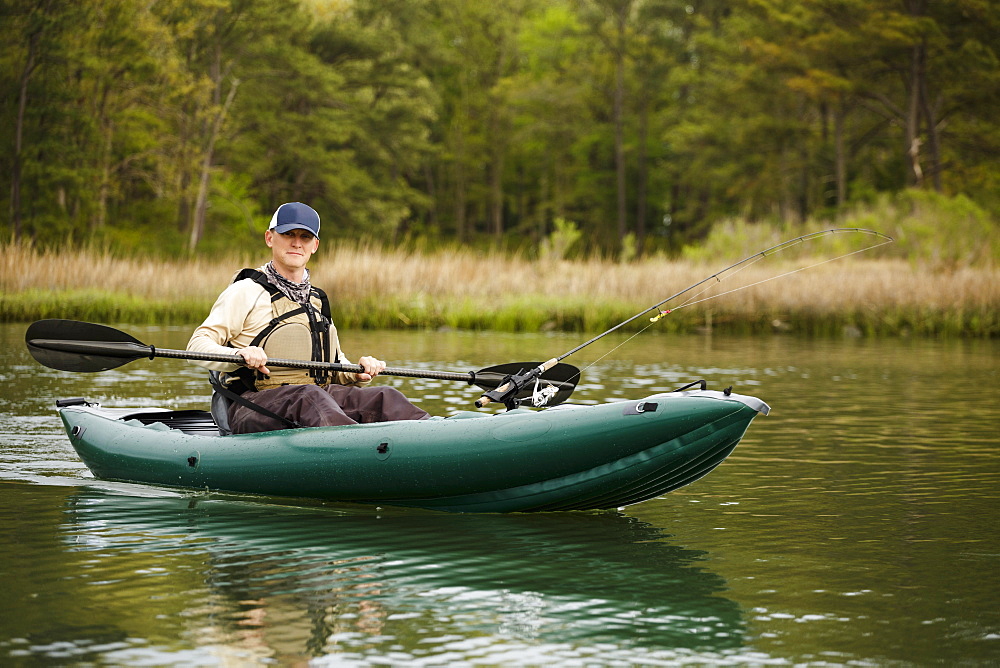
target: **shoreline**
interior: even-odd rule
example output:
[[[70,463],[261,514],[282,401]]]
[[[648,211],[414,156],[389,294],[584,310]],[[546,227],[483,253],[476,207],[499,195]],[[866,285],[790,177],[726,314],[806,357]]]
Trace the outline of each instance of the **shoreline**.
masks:
[[[457,329],[461,330],[603,332],[713,273],[725,262],[704,263],[655,257],[629,264],[600,259],[544,261],[468,251],[426,253],[337,246],[315,260],[312,266],[312,281],[329,292],[336,326],[349,329]],[[745,334],[779,333],[812,336],[933,336],[975,338],[1000,338],[1000,268],[935,266],[886,257],[832,263],[773,280],[812,261],[800,260],[750,267],[731,280],[704,285],[665,305],[674,311],[653,324],[641,316],[621,330],[634,332],[649,326],[665,332],[689,333],[709,330]],[[240,267],[262,265],[260,260],[231,257],[212,262],[200,257],[186,260],[122,258],[95,251],[44,252],[7,249],[0,266],[0,322],[27,322],[48,318],[139,324],[195,324],[204,319],[214,301]]]
[[[810,308],[798,311],[763,306],[755,311],[727,309],[690,309],[668,315],[651,325],[645,315],[620,329],[624,332],[635,332],[649,326],[668,333],[703,333],[709,331],[746,335],[781,334],[827,337],[876,337],[915,336],[973,338],[1000,338],[1000,311],[955,307],[946,310],[932,306],[902,306],[886,309],[866,305],[851,310]],[[557,304],[537,295],[502,304],[469,302],[417,306],[382,300],[366,300],[333,307],[334,322],[342,329],[451,329],[481,331],[600,333],[635,315],[646,306],[596,302]],[[0,322],[27,323],[40,319],[53,318],[109,323],[188,325],[199,323],[209,311],[212,300],[149,300],[125,293],[84,291],[28,292],[0,295]]]

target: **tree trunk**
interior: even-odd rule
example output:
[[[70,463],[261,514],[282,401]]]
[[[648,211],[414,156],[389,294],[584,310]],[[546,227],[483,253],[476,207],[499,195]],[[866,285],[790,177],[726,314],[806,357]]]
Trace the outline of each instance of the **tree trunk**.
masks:
[[[942,183],[939,134],[938,130],[937,115],[929,100],[929,95],[927,77],[923,76],[921,80],[920,96],[921,111],[926,124],[927,138],[931,176],[934,189],[938,192],[942,192]],[[921,70],[926,74],[926,61]],[[926,60],[926,48],[924,48],[924,59]]]
[[[466,140],[468,109],[466,86],[463,79],[458,108],[451,124],[450,131],[453,135],[453,153],[451,163],[454,179],[454,198],[453,202],[454,210],[455,234],[458,241],[463,244],[467,238],[467,186],[468,174]]]
[[[467,226],[467,198],[466,179],[464,167],[461,163],[454,163],[456,178],[454,203],[455,229],[456,237],[460,243],[465,243],[467,236],[466,228]]]
[[[905,151],[907,166],[907,177],[908,185],[920,187],[923,181],[923,173],[919,163],[919,153],[921,141],[919,134],[919,122],[921,90],[925,83],[926,44],[922,41],[913,45],[910,55],[910,68],[908,86],[908,96],[905,123]],[[906,4],[910,14],[914,18],[924,15],[925,0],[912,0]]]
[[[26,113],[29,81],[37,65],[37,48],[41,33],[36,31],[29,37],[28,55],[20,78],[18,106],[15,129],[15,142],[14,153],[12,158],[11,193],[10,211],[12,228],[15,241],[20,240],[23,230],[21,215],[21,159],[23,144],[24,117]]]
[[[198,106],[193,99],[183,101],[179,116],[177,159],[177,194],[176,225],[178,232],[190,234],[190,229],[192,205],[191,189],[195,147],[195,136],[194,121]],[[193,67],[190,59],[186,66]]]
[[[636,204],[636,223],[637,249],[639,256],[641,254],[647,232],[647,226],[646,222],[648,209],[647,200],[648,172],[646,144],[648,129],[648,119],[649,115],[648,104],[644,102],[640,111],[639,121],[637,165]]]
[[[844,135],[844,123],[847,113],[847,105],[839,104],[834,111],[834,139],[835,161],[836,205],[838,210],[842,209],[846,203],[847,196],[846,173],[846,166],[847,162]]]
[[[810,162],[809,147],[808,143],[803,141],[798,143],[799,156],[799,175],[798,194],[795,213],[798,217],[798,222],[803,222],[808,218],[810,207],[810,185],[812,181],[810,171]]]
[[[617,28],[617,42],[615,50],[615,85],[613,103],[614,129],[614,144],[617,198],[617,228],[619,243],[623,242],[627,233],[626,206],[626,188],[624,146],[624,78],[625,56],[625,29],[629,3],[624,3],[619,8],[616,16]]]
[[[502,181],[504,158],[502,151],[498,147],[494,152],[490,167],[490,216],[493,235],[498,243],[501,239],[504,231],[503,218],[503,188]]]
[[[189,251],[194,251],[204,232],[211,169],[214,158],[214,149],[225,118],[236,94],[240,81],[232,78],[226,100],[215,116],[209,136],[201,169],[201,173],[189,240]]]
[[[424,163],[424,174],[427,192],[430,204],[428,212],[428,226],[436,232],[439,232],[439,225],[437,203],[437,196],[433,169],[429,163]]]
[[[98,191],[97,211],[91,219],[91,232],[101,229],[106,225],[107,217],[107,203],[110,196],[112,173],[112,161],[113,137],[114,133],[113,124],[105,119],[102,129],[102,145],[100,163],[100,181]]]

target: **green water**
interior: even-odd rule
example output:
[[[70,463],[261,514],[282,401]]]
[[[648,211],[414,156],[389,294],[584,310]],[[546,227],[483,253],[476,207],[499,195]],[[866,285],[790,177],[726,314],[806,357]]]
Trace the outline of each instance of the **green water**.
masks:
[[[964,341],[685,337],[650,335],[595,344],[567,360],[586,370],[573,400],[590,403],[643,396],[699,379],[767,400],[773,414],[756,419],[734,454],[709,476],[675,493],[616,512],[493,516],[451,514],[168,490],[94,480],[75,456],[52,410],[57,397],[84,396],[108,406],[204,407],[208,396],[202,371],[184,362],[142,360],[103,374],[68,374],[39,367],[23,349],[24,326],[0,325],[0,407],[0,583],[6,593],[0,612],[0,662],[5,664],[176,665],[262,664],[373,665],[946,664],[994,664],[1000,661],[1000,529],[996,520],[1000,483],[1000,342]],[[463,371],[504,362],[544,360],[576,346],[579,337],[462,333],[346,332],[341,336],[350,355],[377,354],[396,366]],[[462,384],[385,378],[437,415],[470,407],[477,394]],[[161,347],[184,347],[187,328],[123,327],[139,338]]]

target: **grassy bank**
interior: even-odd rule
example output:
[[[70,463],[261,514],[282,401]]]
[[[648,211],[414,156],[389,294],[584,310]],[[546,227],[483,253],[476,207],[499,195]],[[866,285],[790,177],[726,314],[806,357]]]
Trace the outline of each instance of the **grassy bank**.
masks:
[[[368,248],[329,248],[313,262],[313,281],[330,292],[337,326],[348,328],[452,328],[518,331],[602,331],[721,269],[726,262],[656,258],[625,264],[607,260],[543,261],[468,251],[444,251],[426,254]],[[681,307],[652,326],[664,331],[689,332],[710,327],[718,331],[746,333],[787,332],[815,335],[935,335],[978,337],[1000,337],[1000,271],[988,266],[944,267],[890,258],[858,259],[858,255],[704,302]],[[267,257],[179,260],[123,258],[99,251],[40,252],[29,248],[4,246],[0,273],[0,320],[25,322],[54,317],[113,323],[189,324],[200,321],[239,267],[260,265]],[[762,261],[717,286],[697,299],[774,277],[813,261],[803,258]],[[645,316],[627,327],[633,331],[651,324]]]

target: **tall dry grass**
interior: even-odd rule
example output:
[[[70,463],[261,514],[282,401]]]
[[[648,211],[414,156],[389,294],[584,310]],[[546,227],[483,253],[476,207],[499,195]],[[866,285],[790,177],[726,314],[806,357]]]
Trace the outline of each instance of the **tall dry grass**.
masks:
[[[722,269],[707,262],[654,258],[626,265],[607,260],[545,261],[462,250],[420,253],[364,247],[330,247],[312,263],[313,282],[329,291],[337,317],[348,326],[449,326],[507,329],[559,328],[601,330]],[[880,334],[912,330],[986,336],[1000,335],[1000,271],[991,267],[964,267],[934,270],[899,259],[862,260],[855,256],[776,278],[821,260],[768,258],[718,282],[713,280],[665,306],[677,309],[673,326],[684,330],[703,323],[708,310],[719,327],[730,321],[753,330],[801,321],[814,323],[804,330],[832,330],[847,325]],[[95,250],[38,251],[29,247],[9,245],[0,249],[0,319],[29,320],[39,317],[74,317],[81,312],[98,317],[107,304],[130,305],[107,315],[121,320],[191,322],[200,318],[239,268],[261,265],[268,257],[177,260],[126,258]],[[687,306],[685,300],[700,300],[755,283],[760,285]]]

